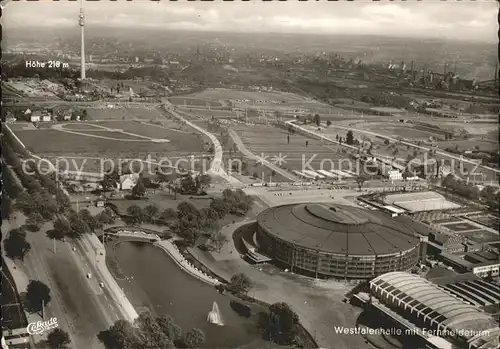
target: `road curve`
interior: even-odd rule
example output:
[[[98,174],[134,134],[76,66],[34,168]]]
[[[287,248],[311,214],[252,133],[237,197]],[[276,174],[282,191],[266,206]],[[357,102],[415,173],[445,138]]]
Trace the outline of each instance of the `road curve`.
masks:
[[[177,113],[169,102],[167,102],[163,105],[165,110],[184,123],[207,136],[211,141],[214,147],[214,157],[211,163],[210,169],[208,172],[214,175],[220,176],[233,185],[243,185],[240,181],[235,178],[231,176],[224,170],[222,158],[223,152],[222,146],[216,136],[215,136],[206,130],[191,122],[187,120]]]

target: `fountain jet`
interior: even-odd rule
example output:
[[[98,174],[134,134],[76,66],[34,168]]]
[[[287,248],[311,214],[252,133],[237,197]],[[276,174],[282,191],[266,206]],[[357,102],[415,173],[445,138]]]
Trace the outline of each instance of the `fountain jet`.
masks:
[[[219,325],[217,326],[222,326],[224,325],[221,318],[219,308],[216,302],[214,300],[212,310],[208,313],[207,320],[209,323]]]

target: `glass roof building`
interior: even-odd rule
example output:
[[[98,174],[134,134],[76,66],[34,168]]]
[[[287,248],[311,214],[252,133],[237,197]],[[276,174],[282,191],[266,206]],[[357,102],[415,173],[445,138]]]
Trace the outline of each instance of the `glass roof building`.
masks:
[[[391,272],[380,276],[370,281],[370,293],[386,306],[411,322],[420,328],[434,331],[443,334],[439,336],[449,340],[464,348],[475,348],[487,349],[499,348],[500,325],[489,315],[477,307],[466,302],[420,276],[404,272]]]

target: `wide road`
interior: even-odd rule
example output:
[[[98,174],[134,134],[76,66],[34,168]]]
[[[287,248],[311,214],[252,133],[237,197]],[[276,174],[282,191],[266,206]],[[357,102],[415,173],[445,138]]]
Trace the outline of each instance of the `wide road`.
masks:
[[[86,276],[88,272],[94,275],[92,261],[90,261],[77,251],[73,251],[70,243],[56,242],[54,251],[54,241],[47,238],[44,231],[28,234],[28,240],[32,246],[29,256],[26,262],[29,269],[33,271],[33,276],[45,283],[49,286],[53,299],[49,305],[49,309],[55,308],[53,314],[64,319],[59,320],[66,322],[72,338],[74,348],[85,349],[104,348],[96,336],[99,332],[110,327],[113,322],[121,318],[121,313],[116,307],[107,291],[98,286],[100,281],[93,277],[89,280]]]

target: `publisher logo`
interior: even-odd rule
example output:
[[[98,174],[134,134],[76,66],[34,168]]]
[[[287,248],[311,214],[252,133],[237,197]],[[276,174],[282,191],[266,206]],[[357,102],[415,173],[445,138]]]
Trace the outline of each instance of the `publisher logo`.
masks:
[[[27,328],[27,332],[31,335],[40,335],[43,333],[58,327],[58,322],[56,317],[54,317],[47,321],[42,321],[32,322],[28,324]]]

